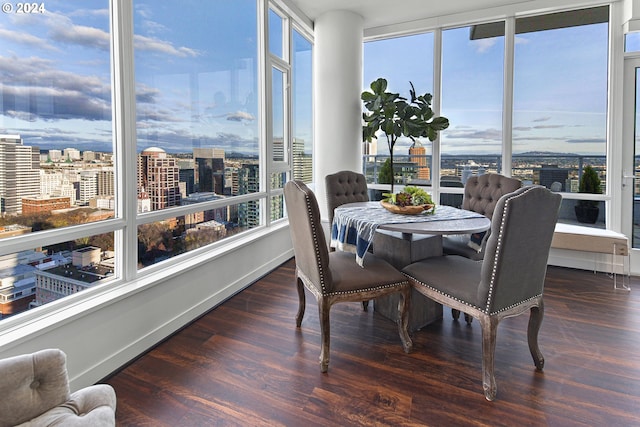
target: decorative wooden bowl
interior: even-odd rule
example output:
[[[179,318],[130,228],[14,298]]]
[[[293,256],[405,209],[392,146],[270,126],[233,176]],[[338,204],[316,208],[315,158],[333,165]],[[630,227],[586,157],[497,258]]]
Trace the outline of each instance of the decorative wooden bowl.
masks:
[[[385,201],[381,201],[380,203],[384,208],[393,213],[407,215],[416,215],[429,210],[435,206],[432,204],[428,204],[411,206],[407,206],[401,207]]]

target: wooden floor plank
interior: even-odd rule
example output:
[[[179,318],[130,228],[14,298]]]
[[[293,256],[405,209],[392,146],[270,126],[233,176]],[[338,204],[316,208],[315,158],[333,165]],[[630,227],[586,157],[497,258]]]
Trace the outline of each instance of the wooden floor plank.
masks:
[[[545,362],[545,372],[536,372],[526,341],[527,315],[503,320],[499,328],[496,356],[497,401],[487,402],[483,397],[481,375],[481,332],[477,320],[470,325],[452,319],[446,307],[443,319],[413,333],[414,349],[410,355],[403,352],[395,324],[371,310],[366,312],[356,303],[335,305],[331,313],[331,347],[329,373],[319,373],[320,338],[317,307],[314,298],[308,294],[306,312],[301,328],[294,327],[298,300],[295,283],[293,259],[104,380],[115,387],[118,398],[117,421],[119,426],[420,426],[461,425],[492,426],[511,425],[586,426],[598,425],[619,426],[640,425],[640,299],[637,278],[632,278],[632,292],[612,290],[612,280],[606,274],[554,267],[548,269],[545,293],[545,315],[539,339]]]

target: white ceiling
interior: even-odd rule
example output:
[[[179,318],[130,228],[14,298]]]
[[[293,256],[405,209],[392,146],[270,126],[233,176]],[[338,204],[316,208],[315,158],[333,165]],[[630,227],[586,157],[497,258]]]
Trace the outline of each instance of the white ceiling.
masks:
[[[288,0],[295,5],[311,19],[314,20],[325,12],[335,10],[347,10],[364,17],[364,29],[453,14],[467,11],[480,10],[488,8],[527,2],[532,0]]]

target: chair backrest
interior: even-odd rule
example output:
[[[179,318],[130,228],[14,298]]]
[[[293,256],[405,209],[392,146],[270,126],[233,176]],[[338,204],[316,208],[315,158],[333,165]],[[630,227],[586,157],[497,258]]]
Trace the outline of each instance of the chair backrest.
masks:
[[[496,205],[498,201],[503,195],[514,191],[521,187],[521,181],[517,179],[494,173],[489,173],[477,176],[472,176],[466,181],[462,205],[462,209],[473,211],[484,215],[491,219]]]
[[[478,289],[478,301],[487,301],[484,309],[487,314],[495,313],[536,296],[542,295],[550,247],[557,219],[562,197],[542,186],[535,185],[521,188],[500,198],[497,204],[493,215],[490,235],[487,241],[482,267],[481,279]]]
[[[358,202],[364,202],[369,201],[368,188],[365,176],[361,173],[345,170],[325,176],[325,182],[329,222],[333,223],[334,209],[337,207],[347,203]]]
[[[329,269],[329,259],[328,250],[324,233],[321,223],[321,219],[317,200],[313,192],[301,181],[288,181],[283,189],[290,227],[297,270],[322,293],[329,291],[332,281],[331,273]]]
[[[0,360],[0,410],[0,426],[21,424],[38,416],[50,409],[62,404],[68,400],[70,395],[66,365],[66,355],[59,349],[44,349],[31,354],[24,354]]]

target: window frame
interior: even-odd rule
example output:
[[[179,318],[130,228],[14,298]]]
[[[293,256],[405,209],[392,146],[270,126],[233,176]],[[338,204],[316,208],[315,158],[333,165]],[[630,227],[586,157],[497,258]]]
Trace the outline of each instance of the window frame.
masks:
[[[606,119],[607,123],[606,135],[607,139],[606,156],[607,184],[605,193],[597,195],[574,193],[562,193],[565,200],[589,199],[604,202],[606,211],[605,228],[617,230],[620,226],[620,203],[616,197],[621,185],[620,158],[620,149],[612,142],[618,140],[619,126],[616,113],[621,107],[615,96],[617,83],[615,77],[621,75],[621,59],[624,43],[623,30],[612,24],[621,21],[622,5],[618,2],[589,1],[532,11],[530,6],[514,4],[500,9],[498,13],[494,10],[474,11],[467,14],[416,21],[410,24],[399,24],[365,30],[363,42],[395,38],[429,32],[434,32],[434,104],[432,108],[435,115],[441,115],[439,101],[441,94],[441,67],[442,31],[468,26],[501,21],[505,21],[505,36],[503,108],[502,124],[503,128],[501,173],[510,176],[513,159],[511,143],[513,115],[513,84],[516,20],[578,10],[605,6],[609,7],[608,28],[608,54],[607,58],[608,78]],[[438,180],[432,180],[430,188],[436,201],[443,194],[464,194],[464,188],[441,187]],[[432,176],[439,176],[441,163],[440,138],[432,143]],[[378,184],[370,187],[377,188],[387,188],[388,186]],[[363,154],[363,165],[366,160]]]
[[[142,213],[137,213],[137,190],[135,185],[126,185],[137,181],[137,146],[133,14],[134,0],[108,0],[110,27],[110,54],[112,106],[112,131],[114,166],[115,209],[114,218],[2,239],[0,255],[7,255],[40,247],[105,233],[114,233],[115,270],[113,278],[106,283],[0,320],[0,337],[7,331],[37,323],[45,317],[52,319],[70,317],[80,313],[73,309],[90,300],[103,302],[125,298],[127,294],[161,282],[159,273],[163,279],[229,252],[240,246],[245,246],[286,225],[284,220],[270,221],[270,197],[283,195],[282,188],[270,189],[270,174],[275,171],[286,171],[289,178],[292,172],[291,151],[291,122],[292,106],[290,96],[291,64],[291,39],[293,27],[313,44],[312,23],[286,7],[282,1],[255,0],[258,32],[257,50],[258,68],[259,146],[260,188],[258,192],[218,200]],[[252,201],[260,203],[260,225],[230,237],[178,255],[144,268],[138,268],[138,250],[137,229],[141,225],[198,212],[244,203]],[[273,63],[287,70],[286,105],[285,119],[288,142],[288,157],[282,165],[271,165],[268,159],[271,148],[267,149],[266,126],[270,118],[270,94],[267,89],[267,67]],[[279,58],[270,58],[268,42],[268,11],[274,9],[283,19],[283,52],[289,63]]]

